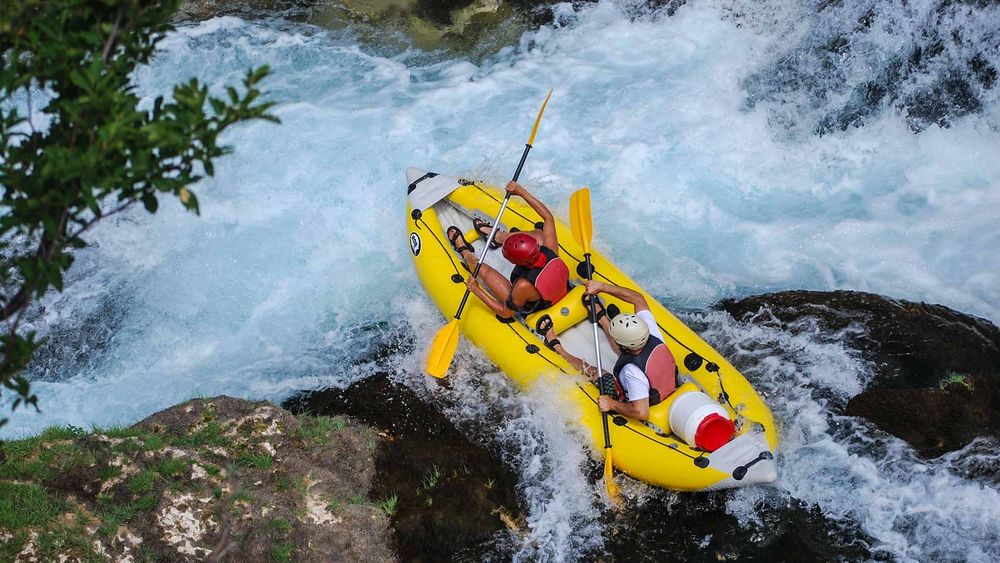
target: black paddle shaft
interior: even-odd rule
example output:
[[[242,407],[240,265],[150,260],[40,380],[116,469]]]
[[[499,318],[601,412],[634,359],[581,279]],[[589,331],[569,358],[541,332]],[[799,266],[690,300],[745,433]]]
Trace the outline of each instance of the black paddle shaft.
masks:
[[[473,279],[477,278],[480,270],[484,262],[486,254],[489,250],[489,246],[494,237],[502,215],[506,208],[512,193],[507,192],[500,209],[489,237],[486,241],[482,256],[480,256],[477,264],[471,275]],[[518,179],[532,145],[526,144],[519,163],[513,176],[512,181],[516,182]],[[467,287],[454,318],[459,320],[470,295],[472,289]]]
[[[608,421],[608,412],[602,412],[602,420],[605,443],[604,448],[611,448]],[[601,394],[610,394],[605,375],[602,373],[598,375],[598,387]],[[592,296],[589,303],[590,311],[590,320],[593,324],[597,324],[596,296]],[[588,281],[593,281],[593,270],[591,262],[591,253],[584,253]]]

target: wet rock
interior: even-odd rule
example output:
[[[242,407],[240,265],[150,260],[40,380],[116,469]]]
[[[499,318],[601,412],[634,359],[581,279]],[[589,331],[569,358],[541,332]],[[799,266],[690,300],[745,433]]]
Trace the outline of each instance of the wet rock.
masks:
[[[607,549],[613,560],[684,561],[843,561],[872,560],[875,555],[868,550],[873,540],[855,524],[835,521],[826,516],[815,506],[810,507],[796,500],[783,501],[762,499],[753,512],[757,515],[749,522],[727,512],[726,503],[732,492],[720,492],[701,495],[679,495],[659,490],[637,507],[626,507],[611,526]]]
[[[867,419],[886,431],[904,440],[920,453],[929,456],[935,456],[964,447],[977,437],[987,435],[1000,436],[1000,381],[996,378],[975,377],[947,384],[941,388],[899,389],[876,388],[867,390],[853,398],[847,403],[846,414]]]
[[[719,302],[719,306],[735,318],[745,320],[756,314],[755,322],[768,321],[787,324],[804,317],[818,317],[823,328],[831,332],[840,331],[855,323],[866,329],[863,333],[847,334],[849,344],[860,350],[875,363],[876,377],[871,386],[901,388],[938,387],[941,380],[955,373],[977,376],[995,376],[1000,366],[1000,330],[987,320],[958,312],[944,306],[893,299],[869,293],[850,291],[817,292],[813,291],[788,291]]]
[[[26,559],[28,552],[39,560],[192,561],[225,555],[231,561],[329,561],[338,557],[356,561],[392,561],[395,557],[389,545],[387,507],[367,497],[376,473],[370,445],[378,437],[373,430],[347,418],[296,417],[273,404],[223,397],[187,402],[153,415],[133,427],[88,433],[72,427],[51,429],[36,437],[0,445],[0,506],[9,508],[0,520],[0,560]],[[28,504],[16,499],[32,496]]]
[[[373,485],[371,496],[375,498],[397,498],[397,508],[392,520],[398,555],[406,561],[431,561],[447,559],[460,553],[463,558],[477,559],[476,554],[489,552],[493,543],[506,535],[507,524],[513,521],[519,511],[515,490],[517,478],[497,454],[469,441],[448,419],[405,387],[380,374],[344,390],[326,390],[302,395],[284,403],[289,410],[327,415],[347,415],[379,429],[384,438],[376,453],[375,462],[378,478]]]
[[[315,5],[328,3],[324,0],[183,0],[175,17],[177,21],[203,20],[221,16],[259,17],[266,14],[292,16],[305,16]]]
[[[958,312],[943,306],[892,299],[868,293],[848,291],[821,292],[791,291],[720,302],[722,308],[738,319],[786,325],[806,317],[816,318],[824,330],[832,332],[842,331],[848,343],[873,362],[875,377],[864,392],[852,398],[846,406],[846,414],[866,418],[884,430],[903,439],[924,455],[935,456],[964,447],[976,436],[1000,436],[1000,330],[987,320]],[[845,330],[853,326],[860,330]]]
[[[277,16],[293,21],[304,22],[330,29],[340,29],[352,23],[359,32],[360,39],[383,47],[393,45],[399,40],[393,37],[402,29],[412,44],[420,48],[431,49],[441,46],[465,52],[476,52],[513,43],[535,18],[534,2],[489,0],[184,0],[175,16],[175,21],[182,22],[203,20],[218,16],[231,15],[246,19],[265,18]],[[397,48],[405,48],[410,45],[400,44]]]

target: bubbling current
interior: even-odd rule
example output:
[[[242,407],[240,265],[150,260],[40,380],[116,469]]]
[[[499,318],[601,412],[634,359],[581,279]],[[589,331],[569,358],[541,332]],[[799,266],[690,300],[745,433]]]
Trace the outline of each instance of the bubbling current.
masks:
[[[919,75],[866,106],[857,93],[873,60],[889,59],[905,47],[905,33],[935,12],[933,2],[880,3],[866,31],[840,30],[858,50],[822,58],[813,44],[797,52],[786,45],[810,41],[796,22],[819,28],[846,7],[811,12],[797,2],[733,3],[699,2],[677,8],[672,16],[606,0],[586,7],[555,6],[555,23],[526,33],[519,42],[480,62],[416,52],[386,53],[359,42],[349,28],[333,32],[277,20],[249,22],[227,16],[181,27],[162,42],[154,62],[134,75],[146,104],[170,85],[196,76],[217,92],[240,80],[248,67],[267,63],[274,72],[264,83],[282,124],[243,124],[225,136],[236,151],[216,164],[216,176],[196,185],[202,213],[198,217],[165,200],[154,217],[139,211],[99,226],[77,258],[65,293],[47,296],[28,327],[49,338],[29,372],[43,412],[18,410],[1,432],[6,437],[29,434],[51,424],[124,425],[191,397],[224,394],[277,401],[298,390],[349,385],[387,364],[417,382],[421,356],[441,318],[427,299],[411,267],[403,214],[405,169],[410,165],[502,184],[513,170],[539,104],[551,86],[555,90],[521,181],[563,216],[572,190],[587,184],[594,195],[595,244],[671,309],[699,310],[719,299],[782,289],[853,289],[942,304],[1000,321],[1000,221],[1000,114],[994,89],[976,87],[977,102],[936,121],[921,121],[889,100],[919,100]],[[948,538],[947,518],[959,513],[952,492],[982,508],[981,491],[932,464],[929,474],[903,477],[892,465],[918,466],[895,443],[875,461],[861,459],[865,474],[812,486],[806,471],[784,470],[776,492],[818,504],[830,517],[858,519],[886,552],[900,559],[956,554],[932,550],[929,541]],[[559,495],[593,490],[581,468],[586,449],[565,437],[537,392],[518,400],[505,391],[486,395],[519,405],[525,414],[506,418],[499,439],[518,455],[529,509],[534,535],[514,550],[526,559],[569,559],[600,544],[599,525],[590,513],[601,501]],[[782,456],[813,468],[859,461],[854,437],[827,429],[830,413],[822,400],[799,393],[776,413],[789,435]],[[782,384],[837,388],[841,394],[861,391],[866,368],[834,354],[844,371],[802,368],[747,370],[754,384],[768,387],[771,403],[782,401]],[[921,510],[941,512],[932,525],[893,525],[892,510],[852,509],[842,500],[863,481],[869,506],[888,504],[910,519]],[[997,45],[965,41],[947,46],[955,59],[979,57],[987,66],[1000,67]],[[996,532],[981,531],[956,547],[985,560],[998,552]],[[997,21],[994,9],[986,15],[955,16],[947,24],[984,38],[981,19]],[[720,342],[760,337],[722,323]],[[829,360],[830,349],[802,346],[803,362]],[[450,413],[474,426],[489,418],[472,408]],[[380,347],[395,350],[379,364],[363,360]],[[733,511],[754,503],[737,494]],[[930,494],[924,508],[911,497]]]

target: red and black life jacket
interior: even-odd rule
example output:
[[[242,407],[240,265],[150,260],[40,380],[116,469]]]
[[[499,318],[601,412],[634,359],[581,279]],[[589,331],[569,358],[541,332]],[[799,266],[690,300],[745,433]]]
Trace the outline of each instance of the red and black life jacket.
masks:
[[[675,359],[667,346],[660,340],[651,334],[646,344],[638,354],[629,354],[623,350],[616,363],[613,370],[619,400],[625,400],[623,387],[620,381],[620,374],[626,365],[632,364],[638,367],[646,377],[650,385],[649,402],[650,406],[655,405],[675,391],[677,368]]]
[[[532,267],[516,265],[511,273],[510,280],[513,285],[522,277],[531,283],[541,296],[540,300],[526,303],[519,308],[514,306],[512,295],[508,296],[506,306],[522,315],[526,315],[538,310],[550,307],[554,303],[566,295],[570,288],[569,283],[569,269],[559,256],[552,250],[544,246],[540,246],[540,251],[546,260],[540,264]]]

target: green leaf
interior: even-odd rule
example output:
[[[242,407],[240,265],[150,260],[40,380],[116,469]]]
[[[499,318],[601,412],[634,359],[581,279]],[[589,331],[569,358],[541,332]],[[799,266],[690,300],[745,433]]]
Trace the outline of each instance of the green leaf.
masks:
[[[50,288],[61,289],[73,261],[72,250],[86,247],[84,239],[73,235],[103,219],[102,206],[113,202],[116,208],[141,202],[150,214],[158,210],[157,192],[177,194],[187,209],[199,213],[199,201],[189,190],[201,177],[195,170],[214,176],[216,160],[230,151],[217,141],[231,125],[257,119],[279,123],[269,111],[274,105],[256,86],[269,72],[268,67],[249,68],[243,81],[244,95],[231,85],[223,85],[226,94],[219,99],[208,96],[208,87],[195,80],[159,86],[173,97],[156,96],[150,109],[142,109],[131,76],[155,54],[157,44],[173,27],[169,23],[178,2],[119,0],[84,1],[2,0],[0,63],[0,248],[8,266],[0,271],[0,306],[11,311],[8,322]],[[32,333],[23,337],[14,331],[8,339],[0,338],[0,387],[18,392],[18,405],[36,404],[26,379],[17,379],[37,347]],[[51,126],[31,132],[19,110],[29,91],[44,91],[34,111],[43,113]],[[114,49],[104,58],[104,46],[119,13],[124,13]],[[15,295],[26,295],[30,298],[11,303]]]
[[[142,202],[146,210],[150,213],[156,213],[158,206],[158,201],[155,195],[151,192],[148,192],[142,195]]]

